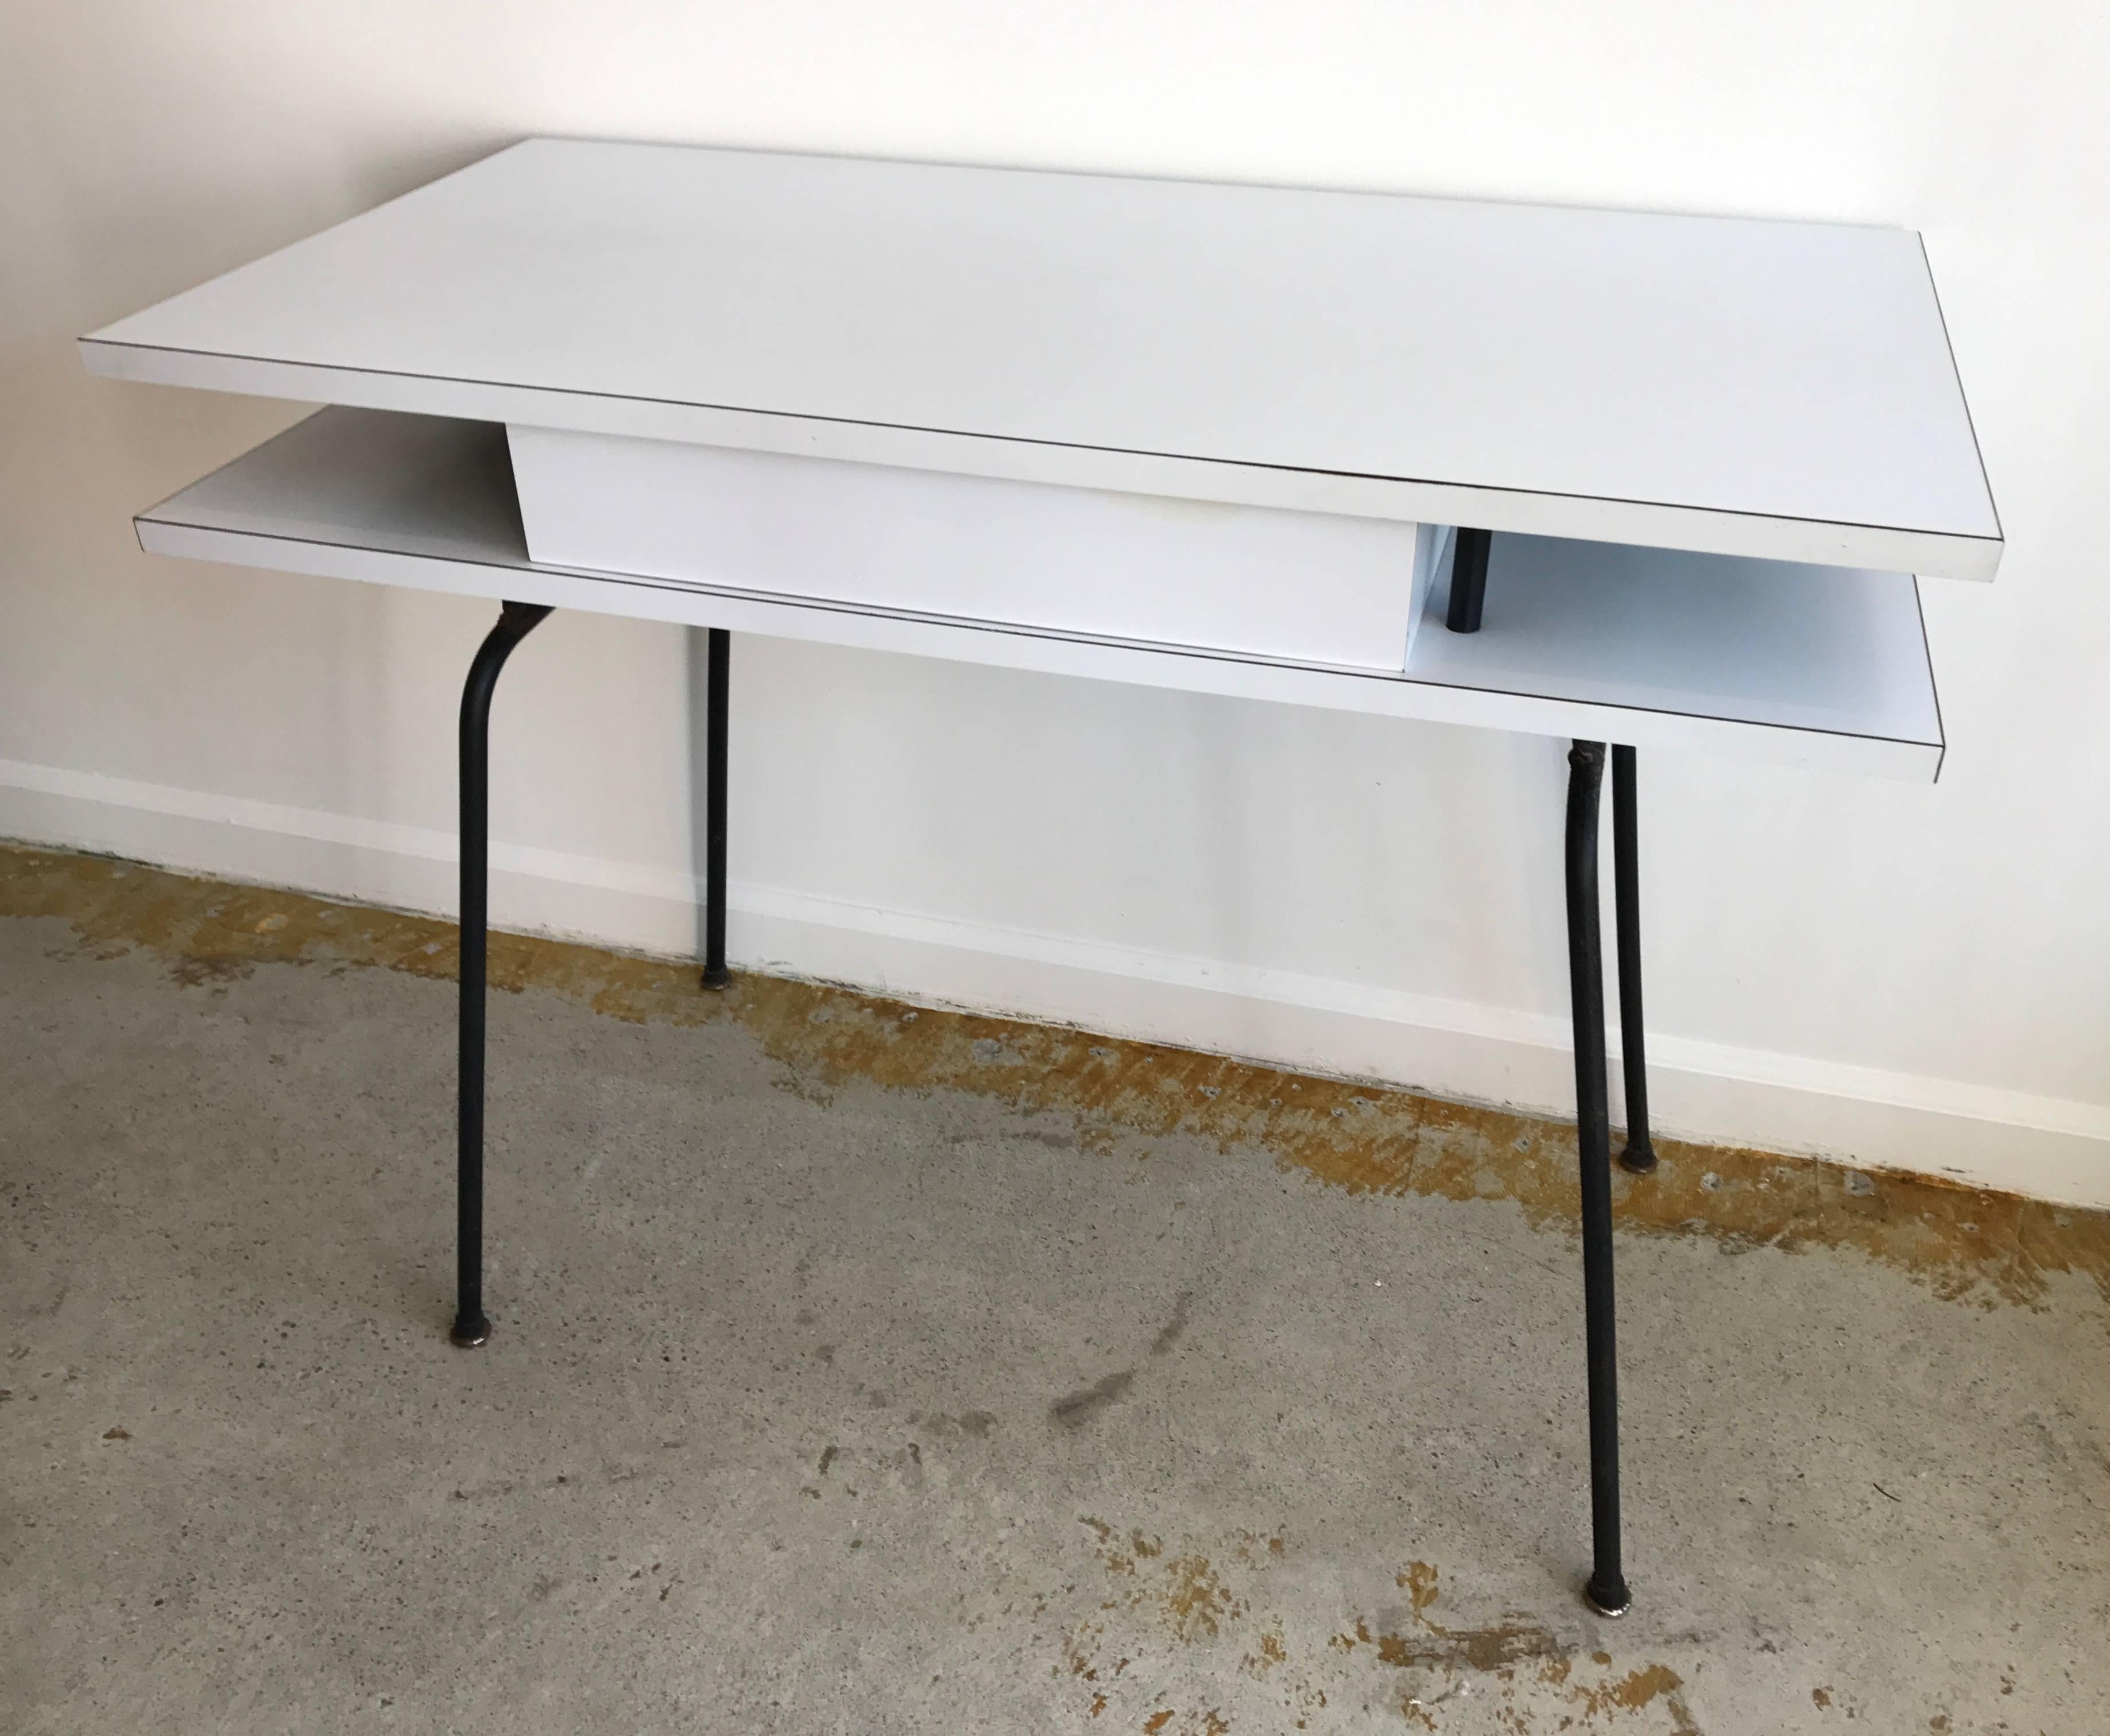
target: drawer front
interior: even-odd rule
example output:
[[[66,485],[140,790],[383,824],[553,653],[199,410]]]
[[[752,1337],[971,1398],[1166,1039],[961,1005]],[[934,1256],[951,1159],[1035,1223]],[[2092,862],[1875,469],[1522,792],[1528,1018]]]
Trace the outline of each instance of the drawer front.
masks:
[[[1432,531],[1412,523],[1203,502],[514,425],[507,434],[528,554],[538,563],[1023,629],[1367,669],[1403,670],[1429,576]]]

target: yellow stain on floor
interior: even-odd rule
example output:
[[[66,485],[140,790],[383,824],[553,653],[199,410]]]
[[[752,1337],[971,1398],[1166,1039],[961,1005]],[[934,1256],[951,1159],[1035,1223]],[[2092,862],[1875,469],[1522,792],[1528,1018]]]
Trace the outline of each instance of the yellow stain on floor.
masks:
[[[1536,1223],[1568,1224],[1576,1218],[1573,1127],[1526,1114],[1445,1101],[1401,1090],[1311,1076],[1172,1047],[895,1001],[823,984],[745,974],[718,995],[700,991],[694,962],[641,956],[547,938],[492,933],[488,978],[497,991],[547,990],[623,1021],[681,1026],[733,1019],[809,1087],[826,1090],[861,1080],[896,1090],[976,1092],[1025,1111],[1068,1114],[1086,1146],[1104,1151],[1121,1136],[1198,1137],[1225,1151],[1258,1146],[1283,1166],[1349,1192],[1515,1201]],[[2040,1306],[2052,1273],[2084,1275],[2110,1300],[2110,1213],[2060,1206],[1894,1171],[1863,1175],[1814,1160],[1659,1139],[1659,1169],[1646,1178],[1614,1169],[1617,1220],[1627,1231],[1710,1236],[1746,1246],[1852,1249],[1912,1274],[1945,1298]],[[458,931],[443,920],[183,875],[114,859],[0,845],[0,915],[66,920],[91,957],[145,950],[162,959],[177,983],[201,988],[242,977],[262,962],[387,969],[449,981],[457,974]]]

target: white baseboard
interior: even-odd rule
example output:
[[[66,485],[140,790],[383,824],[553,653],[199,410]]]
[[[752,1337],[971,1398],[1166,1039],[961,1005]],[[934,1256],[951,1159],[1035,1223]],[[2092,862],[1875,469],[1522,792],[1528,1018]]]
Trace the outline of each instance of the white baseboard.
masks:
[[[1303,1071],[1409,1086],[1445,1096],[1572,1116],[1573,1092],[1566,1019],[1297,974],[857,904],[780,888],[736,883],[729,891],[732,961],[746,968],[852,984],[877,992],[1216,1052]],[[1658,1034],[1650,1043],[1652,1110],[1659,1129],[1675,1136],[1929,1173],[2061,1202],[2110,1207],[2110,1106]],[[0,836],[111,853],[196,872],[437,914],[454,911],[455,843],[451,833],[0,760]],[[497,843],[491,848],[493,922],[509,929],[679,956],[697,951],[699,888],[686,874]]]

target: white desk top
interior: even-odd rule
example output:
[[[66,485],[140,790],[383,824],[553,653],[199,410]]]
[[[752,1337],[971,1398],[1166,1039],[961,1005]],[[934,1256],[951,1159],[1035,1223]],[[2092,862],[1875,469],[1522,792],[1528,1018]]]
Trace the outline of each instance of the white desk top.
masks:
[[[1101,486],[1843,565],[1990,577],[2000,534],[1921,246],[1909,231],[1613,212],[630,144],[532,140],[84,339],[89,367],[106,374],[385,409],[650,436]]]

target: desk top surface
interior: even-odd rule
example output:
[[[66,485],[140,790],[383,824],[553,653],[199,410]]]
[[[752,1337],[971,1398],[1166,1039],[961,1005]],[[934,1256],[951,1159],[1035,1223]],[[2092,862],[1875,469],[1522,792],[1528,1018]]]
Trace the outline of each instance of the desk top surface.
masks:
[[[1654,215],[672,147],[539,139],[526,142],[104,329],[84,342],[97,371],[441,414],[465,413],[447,386],[482,388],[469,414],[612,432],[663,432],[670,405],[819,428],[837,455],[861,456],[857,438],[914,430],[985,446],[967,468],[1061,477],[1063,454],[1200,461],[1282,492],[1285,477],[1408,484],[1398,515],[1725,549],[1779,555],[1815,526],[1864,563],[1990,576],[2000,533],[1922,246],[1913,233],[1868,227]],[[1446,489],[1435,511],[1413,489]]]

